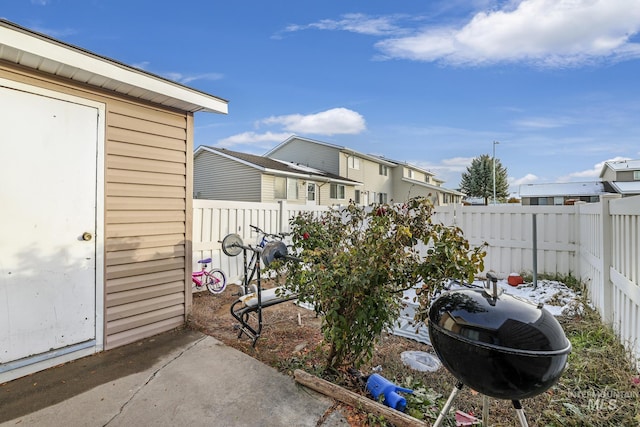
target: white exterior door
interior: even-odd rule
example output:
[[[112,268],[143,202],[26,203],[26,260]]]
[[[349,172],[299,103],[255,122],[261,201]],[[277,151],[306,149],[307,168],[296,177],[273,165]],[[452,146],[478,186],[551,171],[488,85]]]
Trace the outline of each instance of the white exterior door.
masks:
[[[307,185],[306,205],[317,205],[317,200],[316,202],[317,194],[316,196],[317,191],[317,187],[315,183],[311,182],[308,182]]]
[[[96,204],[98,141],[102,133],[99,108],[74,102],[70,96],[63,100],[2,86],[0,81],[0,360],[0,369],[29,359],[55,357],[64,348],[96,346]]]

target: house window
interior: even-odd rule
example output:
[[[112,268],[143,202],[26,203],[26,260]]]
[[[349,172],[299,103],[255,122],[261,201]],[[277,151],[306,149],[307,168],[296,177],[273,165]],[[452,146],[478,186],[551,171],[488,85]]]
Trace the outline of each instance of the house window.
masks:
[[[431,176],[427,175],[425,177],[425,182],[428,183],[430,182],[430,177]]]
[[[315,197],[316,187],[315,183],[308,183],[307,186],[307,200],[310,201],[315,201]]]
[[[286,192],[287,188],[286,187],[287,185],[286,178],[282,177],[275,177],[274,180],[274,198],[277,199],[286,199]]]
[[[443,203],[449,203],[449,196],[450,198],[449,194],[445,193],[443,195]]]
[[[355,190],[354,202],[357,204],[360,204],[361,202],[361,191],[359,190]]]
[[[378,202],[381,204],[386,204],[387,202],[387,193],[378,193]]]
[[[410,169],[408,169],[407,172],[407,177],[413,179],[414,177],[414,171]]]
[[[636,180],[640,180],[640,170],[638,171],[634,171],[633,174],[633,179]]]
[[[355,156],[349,156],[348,159],[348,167],[352,169],[360,169],[360,158],[359,158]]]
[[[344,199],[345,197],[345,186],[340,184],[331,184],[330,187],[330,198],[335,199]]]
[[[553,198],[553,204],[557,206],[560,205],[564,205],[564,197],[560,196],[557,196]]]
[[[298,181],[297,179],[287,178],[287,199],[298,199]]]
[[[379,175],[386,176],[388,176],[388,166],[381,164],[379,166]]]
[[[274,177],[274,199],[298,199],[298,185],[297,179],[286,178],[282,177]]]

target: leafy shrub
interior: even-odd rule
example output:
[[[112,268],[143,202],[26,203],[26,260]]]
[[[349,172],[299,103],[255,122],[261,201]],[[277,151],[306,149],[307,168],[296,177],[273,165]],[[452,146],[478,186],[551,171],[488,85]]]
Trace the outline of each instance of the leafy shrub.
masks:
[[[352,365],[357,367],[371,358],[376,339],[398,318],[403,302],[403,291],[420,285],[418,291],[421,308],[417,316],[424,320],[431,294],[442,287],[450,278],[471,282],[475,274],[483,269],[484,251],[482,247],[472,249],[464,238],[460,229],[432,223],[433,207],[426,198],[414,198],[401,205],[376,205],[366,208],[351,203],[344,209],[333,209],[317,217],[306,211],[290,220],[294,249],[301,262],[289,265],[287,288],[298,294],[299,300],[313,304],[317,312],[323,314],[322,333],[329,346],[326,369],[332,370]]]

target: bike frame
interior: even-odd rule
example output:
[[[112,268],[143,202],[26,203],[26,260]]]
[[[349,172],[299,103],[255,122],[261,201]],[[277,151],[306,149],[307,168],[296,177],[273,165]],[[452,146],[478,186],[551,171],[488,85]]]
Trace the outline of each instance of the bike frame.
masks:
[[[200,278],[203,276],[209,276],[208,272],[204,271],[198,271],[192,273],[192,282],[196,284],[198,287],[202,286],[202,281]],[[214,281],[219,281],[217,278],[213,277]]]
[[[260,255],[259,251],[269,242],[268,238],[274,238],[272,239],[282,240],[287,234],[276,234],[268,233],[256,226],[250,225],[251,229],[255,231],[260,236],[261,234],[260,243],[255,247],[260,249],[251,251],[254,252],[249,260],[247,258],[247,250],[243,251],[244,278],[242,283],[244,294],[249,294],[250,284],[258,272],[258,283],[260,282],[259,275],[260,264],[259,259]]]
[[[203,276],[211,279],[215,284],[220,284],[221,280],[207,271],[208,264],[211,262],[210,258],[198,261],[202,266],[200,271],[196,271],[192,272],[192,281],[198,289],[202,288],[207,281],[203,280]],[[225,283],[220,291],[221,293],[226,285]],[[216,268],[215,271],[219,271]],[[219,270],[221,273],[223,271]],[[214,292],[210,290],[213,294]]]

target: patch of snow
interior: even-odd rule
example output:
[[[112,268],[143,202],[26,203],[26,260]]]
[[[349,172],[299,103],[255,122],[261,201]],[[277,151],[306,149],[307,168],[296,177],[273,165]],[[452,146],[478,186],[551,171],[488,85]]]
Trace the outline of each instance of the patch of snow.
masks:
[[[561,282],[548,280],[539,280],[536,287],[531,283],[526,283],[515,286],[509,285],[506,280],[499,280],[497,284],[502,289],[504,293],[530,301],[536,305],[542,303],[544,308],[556,317],[570,312],[573,304],[578,299],[578,294]],[[431,345],[427,326],[421,322],[417,323],[414,319],[417,305],[415,288],[404,292],[404,298],[406,305],[391,333],[423,343]],[[453,282],[449,289],[453,290],[469,288]],[[477,280],[472,286],[483,288],[485,282]]]

